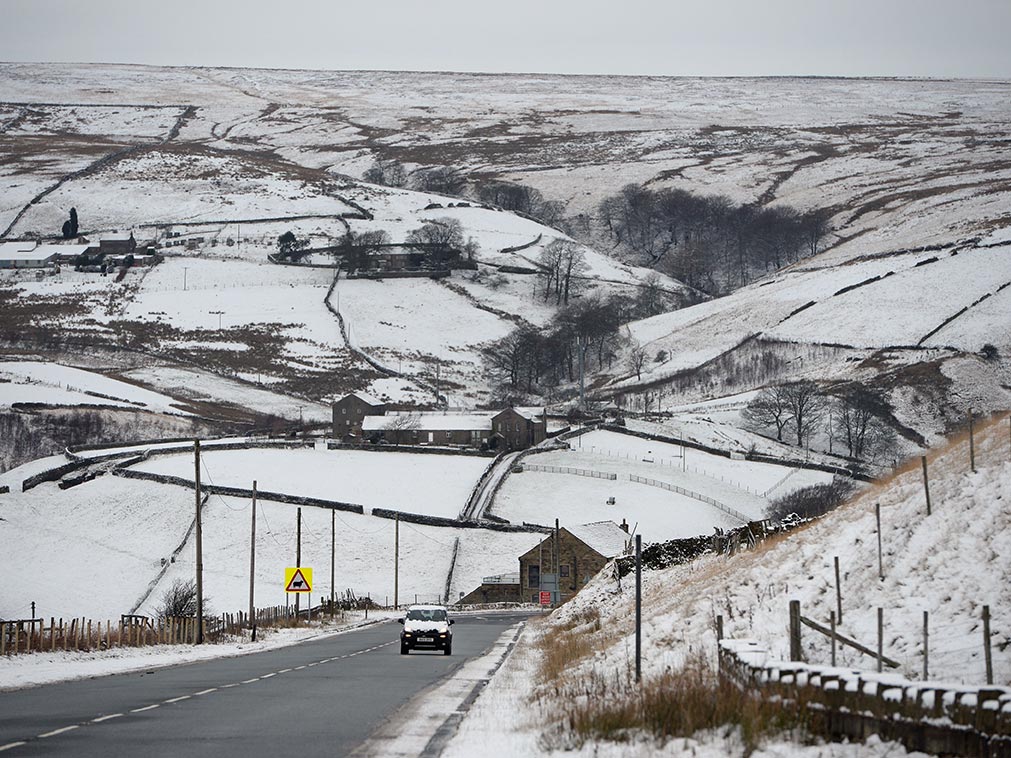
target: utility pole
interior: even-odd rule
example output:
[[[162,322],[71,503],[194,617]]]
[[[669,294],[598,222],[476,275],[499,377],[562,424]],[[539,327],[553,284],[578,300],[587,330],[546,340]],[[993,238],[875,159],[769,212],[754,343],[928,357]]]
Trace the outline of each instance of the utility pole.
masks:
[[[249,595],[249,615],[250,623],[252,625],[255,611],[254,600],[255,555],[256,525],[256,507],[257,483],[254,479],[252,486],[252,502],[251,525],[250,554],[250,572]]]
[[[559,605],[561,600],[560,597],[560,534],[559,519],[555,518],[553,554],[553,566],[555,579],[554,586],[553,604]]]
[[[636,584],[635,607],[635,679],[637,683],[641,680],[641,535],[636,533],[635,548]]]
[[[296,545],[296,567],[301,567],[301,524],[302,520],[301,513],[301,506],[297,510],[297,522]],[[297,621],[299,614],[300,599],[301,593],[295,593],[295,616]]]
[[[331,509],[331,560],[330,583],[330,602],[331,616],[333,617],[335,610],[335,591],[334,587],[335,581],[335,517],[336,511]]]
[[[184,276],[184,291],[188,290],[187,289],[187,275],[188,267],[183,266]]]
[[[394,568],[394,606],[395,610],[399,610],[399,513],[395,521],[395,545]]]
[[[203,642],[203,596],[202,573],[202,530],[201,507],[200,451],[200,442],[197,438],[194,442],[195,464],[195,528],[196,550],[196,599],[197,631],[196,640],[198,645]]]

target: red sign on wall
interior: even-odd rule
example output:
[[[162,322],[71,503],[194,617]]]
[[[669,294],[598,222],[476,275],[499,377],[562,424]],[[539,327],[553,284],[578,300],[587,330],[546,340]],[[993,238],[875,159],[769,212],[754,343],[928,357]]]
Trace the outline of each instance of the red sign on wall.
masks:
[[[540,605],[544,606],[551,605],[552,599],[552,593],[549,591],[540,591],[539,595],[540,599]]]

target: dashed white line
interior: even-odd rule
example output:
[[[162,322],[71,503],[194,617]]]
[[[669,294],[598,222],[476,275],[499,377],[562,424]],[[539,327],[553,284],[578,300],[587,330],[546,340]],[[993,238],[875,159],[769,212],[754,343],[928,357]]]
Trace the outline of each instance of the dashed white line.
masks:
[[[268,673],[258,678],[263,679],[267,679],[276,676],[276,673]]]
[[[79,725],[73,725],[54,730],[38,735],[38,738],[43,739],[47,738],[71,731],[79,728]]]
[[[222,689],[232,688],[240,685],[240,683],[230,683],[232,684],[222,685],[221,688]]]
[[[281,674],[289,672],[293,670],[291,668],[287,668],[279,671],[277,673]]]
[[[246,684],[253,683],[259,681],[259,679],[257,678],[250,678],[252,679],[245,680],[240,683],[242,684]]]
[[[219,689],[216,687],[207,689],[194,693],[194,696],[199,696],[211,693],[216,691]]]
[[[130,710],[130,713],[138,713],[143,712],[154,709],[160,707],[160,704],[153,704],[151,705]]]
[[[306,668],[306,666],[305,665],[296,666],[294,670],[301,670]]]
[[[116,713],[92,719],[90,723],[99,723],[123,716],[123,713]]]
[[[1,752],[28,744],[24,741],[18,741],[16,742],[8,743],[4,745],[0,745],[0,752]]]
[[[163,701],[164,704],[169,704],[178,702],[191,698],[190,694],[181,696]]]

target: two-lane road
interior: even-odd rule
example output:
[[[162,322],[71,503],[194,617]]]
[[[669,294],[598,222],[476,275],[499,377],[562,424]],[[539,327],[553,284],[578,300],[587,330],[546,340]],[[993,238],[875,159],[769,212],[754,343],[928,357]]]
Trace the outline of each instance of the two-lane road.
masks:
[[[153,670],[0,693],[0,750],[11,756],[178,756],[329,756],[345,756],[414,696],[449,675],[471,658],[485,653],[506,629],[529,617],[525,614],[489,614],[477,616],[455,616],[453,656],[435,652],[399,653],[399,624],[389,622],[272,651]]]

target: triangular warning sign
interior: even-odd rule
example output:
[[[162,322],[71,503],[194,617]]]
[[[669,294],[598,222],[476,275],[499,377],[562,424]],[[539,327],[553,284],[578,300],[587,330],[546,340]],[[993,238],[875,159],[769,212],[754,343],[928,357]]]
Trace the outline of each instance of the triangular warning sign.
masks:
[[[309,577],[311,577],[311,570],[304,570],[300,567],[295,569],[286,585],[285,592],[303,592],[307,593],[311,592],[311,583]]]

